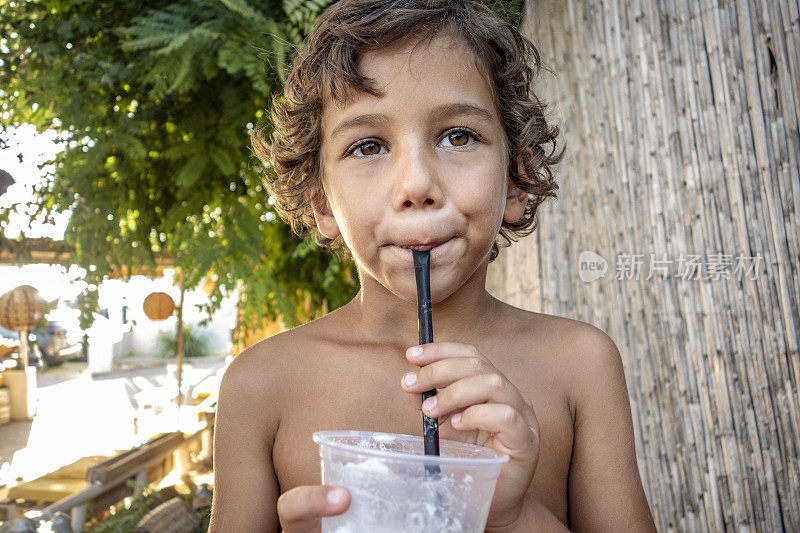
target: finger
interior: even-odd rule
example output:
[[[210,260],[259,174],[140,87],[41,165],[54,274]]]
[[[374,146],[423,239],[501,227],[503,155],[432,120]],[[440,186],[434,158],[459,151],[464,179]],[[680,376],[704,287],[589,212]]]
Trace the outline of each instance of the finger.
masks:
[[[350,506],[350,495],[346,488],[320,485],[310,486],[306,485],[293,488],[280,496],[277,502],[277,511],[283,531],[292,532],[319,531],[320,524],[319,519],[325,516],[334,516],[342,513]]]
[[[539,431],[538,420],[533,425],[529,425],[518,411],[509,405],[490,403],[470,406],[461,413],[457,413],[451,417],[451,423],[456,430],[482,430],[493,434],[494,448],[498,451],[517,459],[529,459],[531,449],[539,450]]]
[[[435,361],[456,357],[475,357],[483,360],[489,362],[487,358],[474,346],[465,344],[448,342],[437,342],[423,345],[413,346],[407,349],[406,354],[407,359],[412,363],[419,366],[427,365]]]
[[[496,369],[489,363],[483,359],[475,357],[456,357],[432,362],[415,371],[405,374],[401,380],[401,387],[408,392],[419,393],[430,390],[444,388],[456,381],[466,377],[480,374],[497,373]]]
[[[517,389],[502,375],[497,372],[465,377],[438,391],[436,396],[431,397],[422,403],[422,410],[428,416],[434,418],[475,405],[484,403],[503,404],[513,407],[529,425],[534,423],[535,415],[532,409],[524,400]]]
[[[420,394],[415,394],[409,393],[408,396],[412,407],[418,411],[422,412],[422,398]],[[441,427],[451,414],[452,416],[452,412],[448,412],[440,415],[436,417]]]

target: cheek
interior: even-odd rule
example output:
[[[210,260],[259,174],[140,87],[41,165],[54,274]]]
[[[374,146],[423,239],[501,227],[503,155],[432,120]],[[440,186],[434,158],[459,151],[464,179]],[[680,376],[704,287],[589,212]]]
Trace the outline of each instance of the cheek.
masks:
[[[507,187],[502,176],[492,176],[486,173],[464,185],[458,192],[459,204],[463,206],[463,212],[472,217],[478,218],[485,223],[500,226],[505,206],[505,200]]]
[[[368,234],[380,219],[381,213],[378,202],[372,201],[376,198],[364,189],[360,191],[340,191],[331,203],[332,210],[345,242],[352,251],[351,242],[371,242]]]

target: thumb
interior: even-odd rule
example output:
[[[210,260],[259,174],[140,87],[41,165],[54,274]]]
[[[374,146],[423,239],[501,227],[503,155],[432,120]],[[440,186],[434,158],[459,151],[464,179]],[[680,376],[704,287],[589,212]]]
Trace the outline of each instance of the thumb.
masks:
[[[342,487],[316,485],[310,486],[306,485],[293,488],[280,496],[277,503],[277,511],[282,529],[287,533],[296,533],[319,532],[321,517],[338,515],[344,512],[350,505],[350,493]]]

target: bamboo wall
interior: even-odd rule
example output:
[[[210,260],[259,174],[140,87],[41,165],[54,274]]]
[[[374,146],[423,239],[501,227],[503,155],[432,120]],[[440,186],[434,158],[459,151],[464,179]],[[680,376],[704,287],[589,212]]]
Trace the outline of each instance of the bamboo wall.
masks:
[[[798,265],[800,250],[800,131],[800,9],[796,0],[730,2],[532,0],[526,29],[557,76],[543,74],[538,93],[554,104],[553,117],[562,124],[568,152],[559,172],[560,199],[541,208],[541,227],[531,236],[505,250],[490,271],[489,290],[506,301],[528,309],[580,319],[600,327],[614,339],[623,355],[634,421],[638,463],[659,531],[723,530],[800,531],[800,421],[798,341],[800,330]],[[592,282],[581,281],[579,256],[586,249],[607,260],[606,275]],[[638,277],[630,259],[643,261]],[[651,253],[657,268],[649,281]],[[699,264],[699,272],[686,267]]]

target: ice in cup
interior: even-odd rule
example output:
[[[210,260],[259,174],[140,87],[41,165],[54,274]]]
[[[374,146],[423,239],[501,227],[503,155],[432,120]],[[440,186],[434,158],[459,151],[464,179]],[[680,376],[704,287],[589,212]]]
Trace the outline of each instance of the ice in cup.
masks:
[[[322,518],[322,532],[333,533],[447,532],[448,533],[483,533],[499,473],[509,457],[490,448],[459,442],[440,440],[440,456],[424,455],[423,438],[419,436],[374,432],[348,431],[321,431],[313,434],[313,440],[319,445],[323,485],[345,486],[351,493],[351,503],[347,511],[340,516]]]

